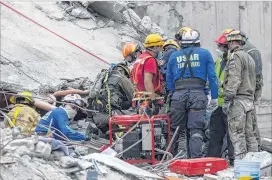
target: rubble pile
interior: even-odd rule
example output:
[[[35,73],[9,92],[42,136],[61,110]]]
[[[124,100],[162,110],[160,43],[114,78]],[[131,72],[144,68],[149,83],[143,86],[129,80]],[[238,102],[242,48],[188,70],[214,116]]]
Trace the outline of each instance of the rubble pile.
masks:
[[[115,179],[120,179],[124,180],[128,179],[163,179],[163,177],[168,177],[180,179],[216,180],[227,179],[231,180],[234,179],[234,167],[221,171],[220,171],[213,175],[209,174],[199,177],[187,177],[183,175],[172,173],[168,170],[161,171],[156,174],[127,163],[126,162],[115,157],[110,156],[103,153],[89,153],[88,148],[80,146],[70,146],[52,138],[46,138],[35,135],[29,136],[21,135],[19,127],[11,130],[10,128],[1,129],[1,134],[0,146],[1,150],[0,169],[2,179],[9,180],[16,179],[20,180],[31,179],[65,180],[74,179],[85,180],[92,177],[96,179],[102,179],[106,180]],[[271,176],[271,154],[265,151],[257,153],[248,153],[244,160],[258,160],[262,161],[261,165],[261,169],[267,169],[262,172],[262,176]],[[264,180],[268,178],[260,178]]]

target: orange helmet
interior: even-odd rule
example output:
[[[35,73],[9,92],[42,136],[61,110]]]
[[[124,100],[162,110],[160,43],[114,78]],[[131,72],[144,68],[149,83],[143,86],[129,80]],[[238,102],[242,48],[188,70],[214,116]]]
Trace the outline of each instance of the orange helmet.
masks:
[[[130,55],[132,55],[132,57],[134,57],[136,52],[139,51],[141,52],[141,50],[140,46],[136,43],[130,42],[131,43],[126,43],[123,48],[122,53],[123,57],[125,58]]]

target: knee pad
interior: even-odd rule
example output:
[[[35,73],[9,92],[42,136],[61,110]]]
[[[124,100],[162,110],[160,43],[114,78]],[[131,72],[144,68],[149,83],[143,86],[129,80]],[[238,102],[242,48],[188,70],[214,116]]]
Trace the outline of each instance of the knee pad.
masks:
[[[200,130],[190,130],[190,139],[197,139],[203,141],[204,139],[204,133]]]
[[[202,134],[198,133],[193,133],[192,135],[191,133],[191,138],[195,138],[203,140],[203,138]]]

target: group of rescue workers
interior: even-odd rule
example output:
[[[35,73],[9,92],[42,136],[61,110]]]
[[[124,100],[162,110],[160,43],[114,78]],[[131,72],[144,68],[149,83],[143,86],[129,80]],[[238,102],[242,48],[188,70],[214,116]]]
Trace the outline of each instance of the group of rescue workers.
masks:
[[[72,130],[69,126],[69,120],[73,120],[78,114],[84,114],[83,118],[90,118],[92,123],[90,128],[96,128],[104,134],[108,132],[108,117],[118,114],[123,114],[125,110],[131,109],[133,105],[133,99],[136,92],[149,92],[150,106],[153,114],[163,113],[160,108],[167,104],[171,107],[167,111],[171,121],[171,136],[173,137],[177,127],[179,128],[172,145],[172,152],[174,156],[182,151],[182,158],[198,158],[203,157],[203,146],[208,122],[210,140],[206,156],[211,157],[221,157],[224,139],[227,139],[228,159],[232,165],[234,160],[243,158],[247,152],[256,152],[260,150],[260,137],[256,119],[255,103],[261,95],[263,83],[261,54],[248,40],[242,31],[227,28],[216,40],[218,56],[215,63],[211,54],[208,50],[201,47],[200,34],[197,30],[189,27],[182,27],[176,34],[174,39],[164,39],[158,34],[151,34],[146,37],[143,49],[139,44],[131,42],[124,45],[122,53],[125,60],[117,64],[112,64],[109,69],[103,69],[96,78],[94,84],[90,90],[86,91],[71,89],[56,92],[50,96],[53,100],[46,102],[37,100],[27,91],[7,98],[9,102],[14,105],[5,119],[5,124],[10,127],[23,126],[23,133],[36,133],[40,135],[52,135],[55,139],[81,141],[88,140],[93,132],[86,134]],[[209,122],[206,118],[207,106],[212,107],[213,111]],[[49,111],[41,117],[34,107]],[[58,107],[54,103],[59,96],[61,101]],[[86,104],[80,95],[87,96]],[[156,97],[165,97],[163,102]],[[211,93],[211,101],[206,97]],[[100,112],[93,114],[92,110]]]

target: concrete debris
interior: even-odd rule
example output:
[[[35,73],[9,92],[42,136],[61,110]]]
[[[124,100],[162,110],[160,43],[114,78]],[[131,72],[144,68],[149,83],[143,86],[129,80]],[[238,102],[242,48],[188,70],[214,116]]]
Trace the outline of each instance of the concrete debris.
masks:
[[[55,86],[49,83],[42,85],[39,88],[39,93],[41,94],[45,94],[55,92],[60,90],[65,89],[69,87],[71,88],[84,90],[88,90],[89,88],[93,83],[90,78],[86,77],[78,77],[80,78],[68,79],[61,79],[61,82],[57,85],[55,85]]]
[[[41,11],[41,12],[45,13],[48,18],[54,20],[61,21],[65,19],[64,12],[60,11],[59,10],[55,4],[48,3],[46,4],[42,4],[44,5],[39,4],[35,4],[35,7]]]
[[[43,141],[39,141],[36,146],[35,152],[39,154],[41,154],[50,155],[52,150],[51,147],[51,145],[47,143],[41,142]]]
[[[50,144],[50,148],[53,150],[61,150],[65,153],[64,154],[68,156],[69,155],[69,151],[67,146],[62,142],[53,138],[39,138],[39,141],[41,141],[45,143],[49,143]]]
[[[0,87],[1,91],[4,90],[13,92],[17,92],[25,90],[23,86],[15,83],[7,82],[1,80],[0,83]]]
[[[150,178],[163,179],[163,178],[144,170],[132,165],[121,160],[115,157],[109,156],[104,154],[94,153],[86,156],[82,156],[81,158],[89,161],[92,159],[94,159],[98,162],[102,163],[119,171],[123,172],[123,173],[132,175],[138,177],[146,178]]]
[[[271,153],[272,153],[272,139],[266,138],[262,138],[261,143],[261,147],[262,149]]]
[[[234,168],[230,168],[220,171],[217,172],[216,175],[223,179],[227,179],[225,180],[229,179],[230,180],[234,179]]]
[[[3,146],[7,144],[7,143],[12,141],[13,140],[12,131],[10,128],[4,128],[6,129],[1,129],[0,134],[0,142],[1,146]]]
[[[140,27],[139,27],[141,31],[144,31],[148,33],[156,33],[162,35],[164,35],[164,33],[163,29],[159,27],[156,23],[152,22],[151,18],[148,16],[144,16],[142,20],[141,19],[141,23]]]
[[[122,15],[120,12],[121,11],[126,7],[126,3],[125,2],[117,1],[94,1],[93,3],[89,4],[88,8],[89,7],[92,8],[94,11],[103,16],[115,21],[119,22],[123,22]]]
[[[88,19],[93,17],[94,18],[85,8],[81,7],[76,7],[78,8],[74,8],[71,12],[70,15],[71,15],[77,18],[84,19]]]
[[[94,29],[98,28],[97,23],[93,20],[89,19],[89,20],[78,19],[80,20],[76,20],[75,23],[77,25],[81,28],[88,30]]]
[[[77,166],[78,164],[78,159],[77,159],[67,156],[63,157],[60,159],[60,166],[64,168],[68,168]]]
[[[131,9],[126,9],[123,13],[123,18],[125,21],[127,23],[134,28],[138,28],[140,26],[141,22],[141,18]]]

